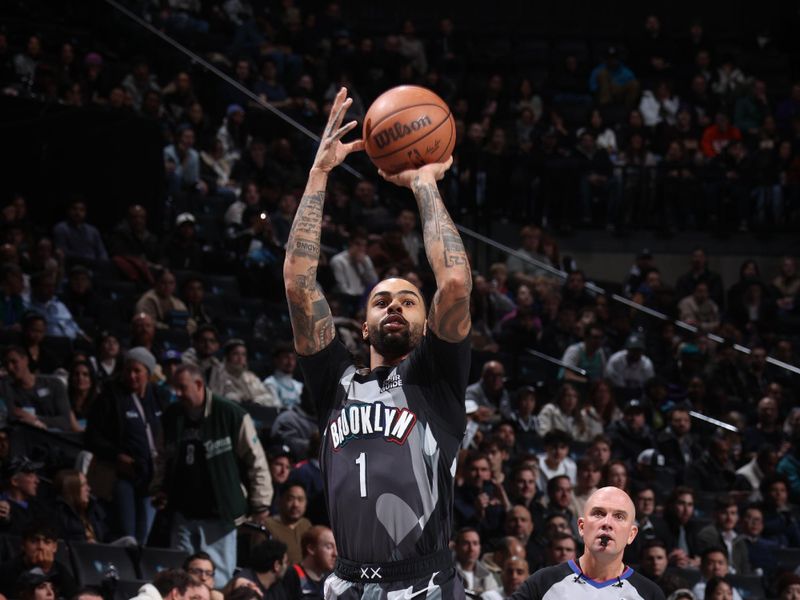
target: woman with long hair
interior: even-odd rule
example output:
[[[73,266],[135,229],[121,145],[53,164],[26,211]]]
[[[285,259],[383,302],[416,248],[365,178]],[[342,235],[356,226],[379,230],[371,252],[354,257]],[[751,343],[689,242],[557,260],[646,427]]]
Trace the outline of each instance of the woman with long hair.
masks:
[[[602,482],[600,487],[612,486],[622,490],[630,494],[630,481],[627,467],[624,461],[620,460],[611,460],[604,468],[602,472]]]
[[[556,401],[546,404],[542,409],[539,415],[539,434],[542,438],[549,432],[556,429],[566,432],[574,439],[580,436],[584,424],[580,409],[579,395],[575,387],[570,384],[562,384],[557,393]]]
[[[85,360],[76,360],[71,365],[68,378],[68,395],[72,412],[71,421],[73,431],[80,432],[84,431],[89,408],[97,394],[97,382],[94,370],[89,362]]]
[[[61,533],[60,538],[69,541],[76,541],[92,543],[101,543],[106,542],[108,529],[105,520],[105,513],[91,495],[91,489],[85,475],[75,470],[63,470],[56,475],[56,487],[58,494],[56,501],[56,508]]]
[[[611,423],[622,418],[622,413],[614,401],[613,390],[608,380],[601,379],[592,383],[589,390],[588,402],[581,411],[585,425],[583,434],[576,439],[580,441],[592,441],[597,435],[602,434]]]

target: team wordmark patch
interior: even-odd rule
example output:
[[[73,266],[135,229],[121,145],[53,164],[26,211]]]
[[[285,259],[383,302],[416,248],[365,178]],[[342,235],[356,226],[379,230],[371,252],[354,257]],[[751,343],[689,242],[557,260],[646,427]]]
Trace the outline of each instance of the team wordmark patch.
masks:
[[[389,407],[380,402],[364,403],[357,402],[348,405],[341,411],[338,417],[329,423],[329,430],[334,452],[353,439],[374,438],[383,437],[386,441],[399,444],[403,444],[416,422],[417,418],[415,414],[406,408]]]

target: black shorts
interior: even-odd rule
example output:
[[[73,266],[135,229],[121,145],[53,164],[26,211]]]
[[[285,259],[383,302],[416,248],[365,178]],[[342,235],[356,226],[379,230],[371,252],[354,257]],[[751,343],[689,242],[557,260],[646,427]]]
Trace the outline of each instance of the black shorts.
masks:
[[[387,583],[358,583],[342,579],[334,573],[327,578],[324,585],[324,600],[465,600],[465,593],[462,580],[454,567],[433,573],[431,576],[417,579]]]

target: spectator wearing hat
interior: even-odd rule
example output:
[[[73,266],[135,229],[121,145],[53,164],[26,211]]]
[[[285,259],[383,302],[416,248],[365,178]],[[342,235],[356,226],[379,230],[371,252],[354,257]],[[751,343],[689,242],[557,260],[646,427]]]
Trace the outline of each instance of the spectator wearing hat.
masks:
[[[36,522],[25,529],[22,533],[21,551],[12,559],[0,565],[0,593],[9,598],[21,597],[15,594],[17,583],[21,575],[27,572],[30,579],[24,582],[31,586],[34,581],[38,582],[33,588],[43,582],[50,582],[59,593],[59,597],[70,598],[78,589],[69,568],[56,559],[57,545],[57,531],[48,524],[41,522]],[[39,570],[31,573],[35,569]]]
[[[219,338],[217,330],[213,325],[207,324],[199,326],[192,336],[192,347],[188,349],[183,353],[181,358],[183,363],[195,365],[203,372],[206,383],[210,381],[212,373],[219,369],[223,369],[223,364],[216,355],[219,350],[220,346]]]
[[[15,587],[16,597],[20,600],[52,600],[57,597],[61,597],[59,590],[56,589],[49,575],[45,574],[43,570],[37,566],[27,571],[22,572],[18,578]]]
[[[174,270],[189,270],[201,272],[205,271],[205,259],[202,246],[196,236],[196,219],[191,212],[183,212],[176,217],[175,228],[168,237],[162,250],[165,264]]]
[[[28,354],[22,347],[10,346],[3,351],[2,358],[9,377],[0,380],[0,395],[6,402],[9,414],[12,419],[26,424],[44,429],[58,429],[64,431],[71,431],[70,410],[66,388],[60,379],[45,375],[36,375],[30,371]]]
[[[157,365],[156,360],[152,353],[143,347],[133,347],[126,353],[121,377],[107,385],[90,410],[85,435],[87,449],[94,453],[96,458],[112,466],[116,476],[113,485],[113,497],[118,531],[121,535],[132,536],[141,544],[145,542],[155,514],[150,501],[149,486],[154,474],[155,460],[158,455],[157,441],[161,430],[161,408],[158,403],[156,387],[150,382]]]
[[[697,537],[698,547],[701,553],[706,549],[715,547],[725,549],[728,560],[730,571],[738,575],[750,575],[752,570],[749,559],[747,546],[744,539],[735,531],[739,520],[739,510],[736,502],[731,496],[723,495],[716,499],[713,519],[713,523],[700,530]]]
[[[174,515],[171,530],[171,546],[193,553],[202,550],[208,553],[216,567],[216,582],[220,587],[230,579],[236,566],[236,526],[247,519],[265,523],[273,493],[268,466],[251,417],[239,406],[213,394],[203,381],[202,373],[196,366],[184,364],[177,367],[171,381],[179,401],[170,405],[165,411],[163,420],[164,454],[159,456],[158,476],[153,482],[158,508],[167,508]]]
[[[223,350],[224,358],[222,366],[213,370],[210,377],[208,385],[212,392],[229,400],[240,404],[247,403],[252,403],[264,406],[279,407],[280,403],[278,399],[247,366],[247,349],[244,340],[237,338],[232,338],[226,342]]]
[[[0,502],[5,510],[0,511],[0,531],[7,533],[20,534],[35,522],[51,524],[54,518],[54,514],[47,504],[37,498],[39,482],[38,471],[43,467],[43,463],[34,462],[24,455],[16,455],[8,462],[3,472],[3,487],[0,496]]]
[[[288,344],[282,343],[275,346],[273,353],[273,374],[263,380],[264,385],[278,398],[283,408],[289,408],[300,404],[303,384],[293,377],[297,362],[296,354],[292,346]]]
[[[633,72],[620,60],[618,48],[612,46],[607,49],[605,60],[592,71],[589,78],[589,89],[594,95],[599,104],[604,105],[615,103],[623,104],[629,109],[634,107],[639,98],[640,85]]]
[[[650,359],[644,355],[645,343],[642,335],[636,333],[630,335],[626,340],[624,349],[612,354],[606,365],[605,374],[614,387],[619,389],[630,397],[634,397],[642,392],[645,382],[655,375],[653,365]]]
[[[623,411],[623,419],[612,424],[609,428],[608,434],[612,441],[613,455],[617,458],[632,462],[644,451],[654,446],[653,434],[646,422],[645,407],[641,401],[634,399],[627,402]]]
[[[184,321],[185,327],[190,334],[196,329],[196,324],[188,316],[188,310],[185,304],[175,294],[176,280],[174,274],[168,269],[163,269],[156,274],[154,287],[143,294],[137,302],[135,308],[135,313],[143,313],[152,317],[158,329],[169,329],[173,322]]]
[[[56,224],[53,229],[53,239],[56,249],[61,250],[66,259],[84,259],[94,261],[107,261],[109,257],[101,236],[97,228],[86,222],[87,210],[87,205],[83,197],[74,197],[69,203],[67,210],[67,219]]]

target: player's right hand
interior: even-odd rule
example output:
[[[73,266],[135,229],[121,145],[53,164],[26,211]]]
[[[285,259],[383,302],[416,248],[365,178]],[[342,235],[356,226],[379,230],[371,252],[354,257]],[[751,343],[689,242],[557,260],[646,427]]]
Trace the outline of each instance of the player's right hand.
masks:
[[[364,150],[364,140],[359,140],[345,144],[341,142],[341,138],[357,126],[357,121],[352,121],[342,126],[343,119],[349,107],[352,103],[352,99],[347,97],[347,91],[343,86],[335,97],[326,127],[321,137],[319,147],[312,168],[327,173],[343,162],[347,155],[354,151]]]

